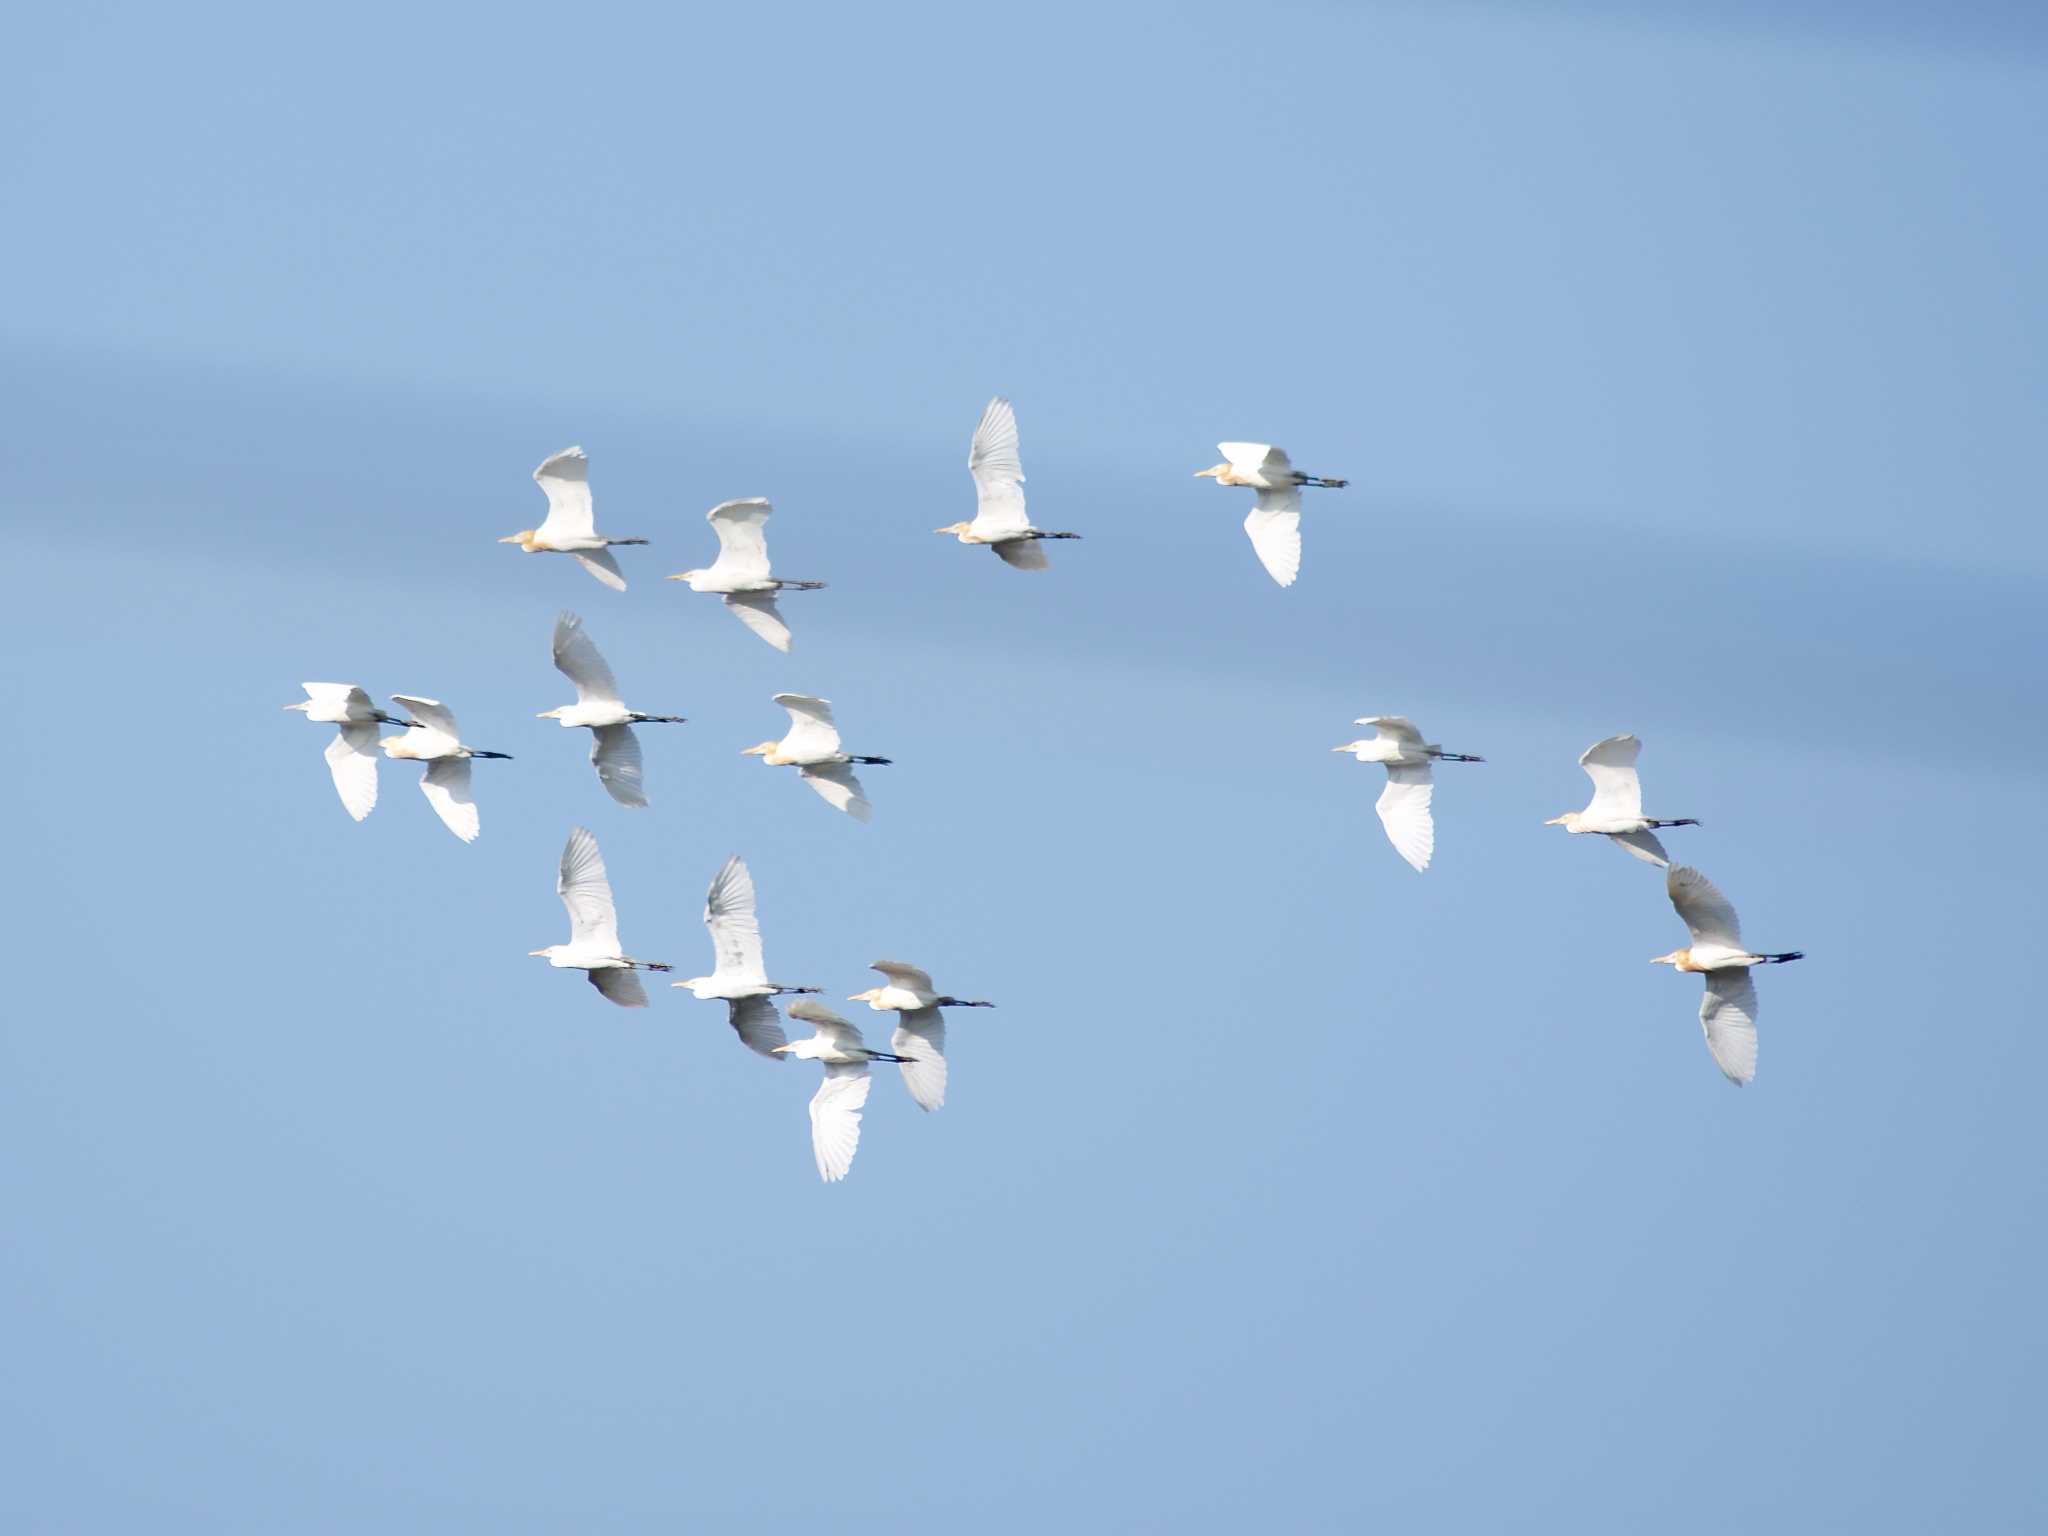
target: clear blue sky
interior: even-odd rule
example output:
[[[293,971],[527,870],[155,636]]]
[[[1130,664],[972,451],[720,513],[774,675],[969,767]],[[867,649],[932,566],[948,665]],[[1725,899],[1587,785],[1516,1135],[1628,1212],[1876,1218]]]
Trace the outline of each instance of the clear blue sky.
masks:
[[[2044,1169],[2039,934],[2048,605],[2040,427],[2048,400],[2048,26],[2024,6],[1457,5],[871,8],[51,6],[14,21],[0,125],[0,386],[15,856],[0,1080],[0,1523],[19,1531],[2040,1530]],[[816,1073],[746,1057],[709,1003],[621,1012],[525,953],[564,936],[553,862],[572,822],[602,839],[633,948],[698,969],[704,884],[734,850],[755,869],[773,969],[847,994],[891,954],[1001,1008],[955,1019],[951,1102],[927,1118],[883,1077],[850,1181],[818,1184],[803,1111]],[[1732,894],[1755,942],[1811,956],[1764,976],[1760,1080],[1731,1090],[1699,1040],[1696,983],[1644,963],[1683,939],[1652,870],[1540,822],[1584,801],[1578,750],[1636,730],[1652,807],[1705,820],[1670,839]],[[309,726],[278,710],[308,677],[439,696],[510,763],[479,766],[483,840],[460,846],[397,769],[363,826],[341,814]],[[546,639],[558,608],[579,607],[638,702],[691,717],[649,736],[649,813],[604,800],[573,737],[532,716],[565,700]],[[995,391],[1017,401],[1034,514],[1087,535],[1032,579],[926,531],[971,513],[966,440]],[[793,600],[788,659],[658,574],[704,563],[712,502],[768,494],[779,566],[832,586]],[[1301,584],[1275,589],[1238,531],[1245,498],[1192,479],[1221,438],[1273,438],[1352,487],[1312,501]],[[1487,764],[1440,774],[1437,866],[1411,874],[1372,817],[1380,774],[1327,752],[1364,713],[1401,712]],[[590,448],[602,522],[649,538],[625,595],[491,541],[537,520],[530,467],[570,441]],[[874,769],[875,825],[861,829],[737,752],[777,731],[776,690],[829,695]]]

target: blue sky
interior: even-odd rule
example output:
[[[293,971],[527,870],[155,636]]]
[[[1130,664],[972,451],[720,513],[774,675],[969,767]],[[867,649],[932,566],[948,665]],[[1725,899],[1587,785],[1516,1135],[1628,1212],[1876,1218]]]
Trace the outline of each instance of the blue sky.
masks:
[[[0,1060],[0,1514],[28,1530],[1091,1529],[2036,1529],[2044,1045],[2030,976],[2043,851],[2048,542],[2039,529],[2046,30],[2026,8],[1451,6],[567,13],[84,7],[16,23],[25,67],[0,109],[0,192],[16,216],[0,285],[17,870]],[[880,1079],[850,1181],[817,1183],[803,1114],[816,1074],[746,1057],[709,1003],[620,1012],[525,952],[563,937],[553,862],[572,823],[601,839],[633,949],[698,970],[702,889],[730,851],[755,870],[773,970],[848,994],[889,954],[1001,1007],[955,1019],[950,1103],[927,1117]],[[1634,729],[1652,809],[1705,821],[1670,838],[1737,901],[1753,942],[1811,956],[1764,976],[1760,1079],[1730,1090],[1699,1042],[1696,984],[1643,963],[1683,939],[1652,870],[1540,822],[1583,801],[1580,749]],[[400,769],[360,827],[335,804],[312,728],[278,710],[308,677],[442,697],[507,764],[480,764],[481,841],[447,837]],[[557,609],[580,609],[635,702],[691,717],[648,738],[650,812],[611,806],[571,737],[533,715],[565,700],[546,642]],[[966,440],[995,391],[1016,400],[1036,519],[1086,534],[1030,579],[926,531],[971,513]],[[778,567],[832,586],[790,599],[790,658],[659,575],[705,562],[709,505],[768,494]],[[1273,588],[1238,531],[1245,496],[1190,479],[1222,438],[1272,438],[1351,487],[1310,502],[1301,584]],[[491,541],[537,520],[531,465],[571,441],[590,448],[601,523],[650,537],[625,595]],[[1489,762],[1440,773],[1437,864],[1411,874],[1372,817],[1379,773],[1326,751],[1382,711]],[[878,808],[862,829],[737,751],[778,731],[783,688],[834,698]],[[95,709],[83,751],[54,748],[76,702]]]

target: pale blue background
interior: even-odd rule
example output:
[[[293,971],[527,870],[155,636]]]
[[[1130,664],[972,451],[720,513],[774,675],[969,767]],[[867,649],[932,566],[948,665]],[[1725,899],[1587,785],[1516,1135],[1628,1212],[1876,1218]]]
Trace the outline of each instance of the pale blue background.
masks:
[[[0,1523],[20,1531],[2038,1530],[2042,1526],[2043,1039],[2039,981],[2048,539],[2042,535],[2048,32],[2031,6],[1614,5],[1084,8],[68,7],[12,19],[0,129],[0,353],[14,806],[0,1095]],[[699,970],[701,890],[728,851],[754,865],[774,970],[851,993],[887,953],[1002,1007],[955,1018],[951,1103],[928,1118],[882,1077],[850,1182],[817,1183],[803,1112],[816,1073],[745,1057],[711,1006],[669,992],[629,1014],[524,954],[564,935],[552,867],[573,821],[603,840],[633,948]],[[1651,808],[1706,821],[1669,839],[1732,893],[1757,944],[1811,955],[1764,977],[1760,1079],[1731,1090],[1698,1039],[1697,984],[1643,963],[1683,939],[1653,871],[1540,822],[1584,801],[1576,752],[1617,729],[1641,733]],[[479,766],[483,840],[458,845],[396,768],[367,824],[345,819],[293,700],[304,677],[438,695],[510,763]],[[692,717],[649,735],[651,813],[604,800],[573,737],[532,716],[568,698],[545,647],[559,607],[579,607],[638,704]],[[1034,514],[1088,535],[1031,578],[926,532],[971,512],[966,440],[996,390],[1017,400]],[[783,659],[660,574],[705,562],[711,502],[767,493],[779,568],[833,585],[788,601],[799,649]],[[1352,488],[1312,499],[1300,586],[1273,588],[1237,528],[1247,496],[1191,480],[1222,437],[1272,437]],[[491,541],[538,520],[529,467],[572,440],[589,446],[603,524],[650,537],[625,596]],[[1437,866],[1412,875],[1372,818],[1380,774],[1325,750],[1384,710],[1489,763],[1441,773]],[[862,829],[736,751],[778,731],[777,689],[834,697],[854,748],[892,755]]]

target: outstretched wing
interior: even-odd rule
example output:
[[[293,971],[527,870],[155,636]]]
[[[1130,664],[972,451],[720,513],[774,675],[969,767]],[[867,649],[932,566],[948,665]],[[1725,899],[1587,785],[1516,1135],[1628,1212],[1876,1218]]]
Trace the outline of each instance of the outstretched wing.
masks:
[[[594,512],[588,478],[588,459],[581,446],[573,446],[548,458],[532,474],[548,501],[548,516],[536,533],[542,541],[552,543],[567,539],[594,537]]]
[[[891,1053],[908,1058],[900,1067],[904,1083],[912,1098],[922,1110],[931,1111],[943,1106],[948,1068],[944,1054],[946,1030],[942,1012],[935,1007],[903,1012],[891,1040]]]
[[[1380,737],[1390,740],[1407,749],[1421,750],[1425,747],[1424,739],[1418,728],[1407,717],[1389,716],[1359,717],[1354,723],[1373,726]]]
[[[767,983],[762,941],[758,924],[755,890],[749,870],[738,854],[729,857],[709,885],[703,917],[714,946],[716,978],[754,984]]]
[[[377,797],[377,750],[378,732],[375,723],[345,723],[338,726],[335,738],[323,749],[334,786],[347,813],[358,822],[366,818],[375,805]]]
[[[829,700],[785,692],[773,695],[773,701],[785,709],[790,717],[790,729],[780,744],[781,755],[799,760],[829,756],[840,751],[840,738]]]
[[[572,552],[584,569],[603,584],[616,591],[626,591],[627,584],[620,567],[608,547],[598,549]]]
[[[989,402],[974,434],[968,465],[976,486],[977,508],[973,531],[992,540],[1007,531],[1021,531],[1029,527],[1025,506],[1018,431],[1013,408],[1007,399],[998,395]]]
[[[1049,568],[1049,562],[1041,540],[1029,538],[1016,538],[1002,541],[989,546],[1006,565],[1022,570],[1040,571]]]
[[[1661,867],[1669,867],[1668,855],[1663,845],[1653,832],[1643,830],[1634,832],[1608,834],[1611,841],[1636,858]]]
[[[1296,581],[1301,561],[1300,513],[1301,495],[1300,488],[1290,482],[1278,487],[1260,490],[1254,508],[1246,517],[1244,527],[1262,564],[1277,584],[1287,588]]]
[[[591,761],[605,789],[617,803],[629,808],[645,808],[648,802],[644,793],[641,748],[636,734],[630,725],[592,727]]]
[[[406,714],[417,723],[417,730],[406,732],[413,745],[431,744],[447,748],[460,747],[459,729],[451,710],[437,701],[417,696],[391,695],[392,702],[405,707]]]
[[[766,591],[726,594],[723,599],[724,605],[747,628],[780,652],[789,653],[791,646],[791,633],[777,606],[775,591]]]
[[[1720,945],[1739,950],[1742,946],[1737,915],[1725,896],[1697,869],[1689,866],[1670,868],[1667,878],[1667,891],[1674,906],[1687,927],[1694,945]]]
[[[833,807],[864,823],[871,820],[872,808],[858,779],[848,764],[828,764],[819,766],[799,768],[799,777]]]
[[[921,969],[906,963],[887,960],[871,962],[870,968],[882,974],[890,981],[925,994],[935,994],[936,990],[929,974]]]
[[[1756,1070],[1758,1043],[1756,1028],[1757,999],[1754,981],[1747,968],[1733,968],[1707,972],[1700,1017],[1708,1048],[1723,1073],[1739,1087],[1752,1081]]]
[[[824,1080],[809,1104],[815,1162],[822,1180],[830,1182],[845,1178],[858,1146],[862,1109],[871,1091],[871,1080],[866,1063],[826,1064]]]
[[[767,498],[747,498],[723,502],[710,510],[707,519],[717,536],[720,546],[719,556],[708,574],[721,584],[742,585],[771,580],[769,558],[765,542],[765,524],[774,509]]]
[[[569,915],[573,944],[613,956],[620,953],[615,906],[604,863],[595,836],[583,827],[573,828],[562,854],[557,890]]]
[[[772,998],[763,996],[729,1000],[728,1021],[743,1044],[758,1054],[777,1062],[785,1059],[774,1049],[786,1043],[786,1036]]]
[[[789,1005],[787,1011],[790,1018],[814,1024],[822,1030],[834,1033],[845,1030],[852,1030],[852,1044],[862,1044],[859,1032],[842,1016],[810,997],[802,997]]]
[[[1641,795],[1636,763],[1641,747],[1639,739],[1629,732],[1599,741],[1582,753],[1579,761],[1594,785],[1594,795],[1584,814],[1600,820],[1628,820],[1641,818]]]
[[[1290,460],[1283,450],[1268,444],[1236,442],[1218,443],[1219,450],[1230,464],[1234,473],[1241,477],[1263,479],[1269,484],[1277,484],[1292,477],[1294,473]]]
[[[301,686],[308,696],[311,706],[305,710],[308,719],[324,723],[359,723],[373,721],[375,710],[370,697],[360,685],[325,682],[303,682]]]
[[[439,819],[453,834],[466,843],[475,840],[480,830],[480,817],[471,793],[471,761],[466,757],[438,758],[428,763],[421,784],[422,791]]]
[[[580,615],[565,610],[558,617],[552,640],[552,653],[555,666],[576,686],[579,703],[620,703],[619,690],[611,670],[585,630]]]
[[[608,968],[586,972],[591,984],[612,1002],[624,1007],[647,1007],[649,1000],[637,971],[623,968]]]
[[[1388,837],[1400,856],[1419,872],[1427,870],[1433,854],[1434,833],[1431,806],[1433,791],[1431,768],[1427,763],[1412,765],[1388,765],[1388,782],[1375,805]]]

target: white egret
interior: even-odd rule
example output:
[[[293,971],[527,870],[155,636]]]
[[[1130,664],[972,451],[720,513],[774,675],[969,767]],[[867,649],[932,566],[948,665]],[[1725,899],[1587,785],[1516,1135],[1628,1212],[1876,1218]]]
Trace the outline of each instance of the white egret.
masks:
[[[1244,528],[1262,565],[1280,586],[1291,586],[1297,578],[1301,559],[1300,519],[1302,486],[1340,488],[1349,484],[1347,480],[1308,475],[1293,468],[1285,451],[1267,444],[1227,442],[1217,445],[1227,461],[1196,473],[1196,478],[1214,477],[1219,484],[1254,488],[1258,493],[1254,508],[1246,517]]]
[[[735,854],[721,867],[708,889],[703,919],[714,946],[714,973],[671,983],[676,987],[689,989],[698,1000],[725,1000],[728,1004],[729,1022],[743,1044],[758,1053],[773,1057],[786,1038],[771,998],[782,993],[818,993],[820,988],[770,982],[767,977],[753,882],[746,864]]]
[[[1333,747],[1332,751],[1352,753],[1358,761],[1385,764],[1389,779],[1375,806],[1389,840],[1403,859],[1419,872],[1426,870],[1433,856],[1434,832],[1431,805],[1433,794],[1433,761],[1484,762],[1482,757],[1444,751],[1439,745],[1426,743],[1415,726],[1405,717],[1362,717],[1353,723],[1376,726],[1376,735]]]
[[[956,536],[962,544],[988,546],[1006,565],[1025,570],[1045,570],[1049,563],[1040,542],[1049,539],[1079,539],[1077,533],[1045,531],[1031,527],[1026,512],[1015,412],[1007,399],[998,395],[989,402],[973,436],[968,466],[976,487],[977,515],[971,522],[959,522],[933,531]]]
[[[337,734],[323,752],[337,793],[348,814],[359,823],[371,812],[377,801],[377,725],[381,723],[410,727],[416,722],[395,718],[375,708],[369,695],[359,685],[322,682],[301,683],[308,699],[281,707],[285,710],[303,712],[309,720],[337,725]]]
[[[667,964],[638,960],[623,954],[618,934],[615,904],[596,839],[586,828],[573,828],[562,854],[557,889],[571,920],[571,941],[530,952],[531,956],[548,958],[551,967],[582,969],[599,992],[617,1005],[631,1007],[647,1007],[648,1000],[637,970],[667,972],[673,968]]]
[[[774,508],[766,497],[724,501],[706,515],[720,542],[720,556],[710,568],[682,572],[666,579],[687,582],[693,592],[722,594],[725,606],[749,629],[779,651],[789,652],[792,636],[777,607],[776,594],[782,590],[817,590],[826,587],[823,581],[773,578],[763,528]]]
[[[871,968],[887,977],[887,984],[850,996],[849,1001],[865,1001],[872,1010],[894,1010],[900,1015],[891,1040],[891,1050],[906,1058],[900,1068],[907,1089],[921,1109],[932,1111],[943,1105],[947,1071],[944,1053],[946,1029],[941,1007],[994,1007],[986,1000],[967,1000],[938,994],[928,973],[902,962],[885,960],[872,963]]]
[[[743,750],[743,755],[758,755],[770,766],[797,766],[800,778],[830,804],[864,823],[871,819],[872,808],[850,765],[888,765],[892,760],[882,757],[847,754],[840,749],[840,738],[828,700],[783,692],[772,697],[788,713],[792,728],[782,740],[763,742]]]
[[[453,713],[438,701],[418,696],[392,695],[393,702],[406,706],[419,728],[382,739],[379,744],[388,758],[423,762],[426,766],[420,787],[441,822],[464,843],[477,838],[481,822],[471,792],[471,759],[509,759],[511,754],[470,748],[462,743]]]
[[[625,591],[626,581],[608,546],[646,545],[647,538],[614,538],[596,534],[586,455],[581,446],[572,446],[548,458],[532,474],[548,500],[548,515],[538,529],[527,529],[498,542],[519,544],[526,552],[560,552],[572,554],[593,577],[614,590]]]
[[[1659,866],[1668,866],[1668,854],[1652,829],[1700,824],[1695,818],[1651,819],[1642,815],[1640,784],[1636,766],[1642,743],[1633,734],[1625,733],[1604,739],[1585,750],[1578,760],[1594,784],[1594,796],[1583,811],[1567,812],[1544,823],[1563,826],[1572,834],[1601,833],[1634,857]]]
[[[876,1061],[904,1062],[905,1057],[865,1047],[860,1031],[847,1020],[807,998],[790,1006],[789,1017],[816,1025],[816,1033],[812,1037],[774,1046],[774,1052],[822,1063],[825,1077],[809,1105],[814,1156],[821,1179],[830,1182],[845,1178],[858,1145],[862,1109],[870,1093],[869,1063]]]
[[[1652,959],[1651,964],[1669,964],[1680,972],[1699,973],[1705,976],[1705,992],[1699,1015],[1709,1050],[1723,1073],[1738,1086],[1748,1084],[1755,1076],[1758,1045],[1756,1032],[1757,996],[1750,968],[1762,964],[1784,963],[1804,958],[1803,952],[1753,953],[1742,944],[1737,914],[1722,893],[1694,867],[1681,866],[1668,869],[1667,891],[1675,909],[1688,928],[1692,945]]]
[[[620,700],[618,687],[611,670],[583,628],[580,616],[566,611],[559,616],[553,633],[552,652],[555,666],[577,687],[578,703],[539,713],[538,718],[554,718],[565,728],[589,728],[592,732],[591,760],[604,787],[615,801],[629,808],[643,808],[648,804],[642,785],[642,758],[639,740],[631,728],[633,723],[683,723],[686,717],[648,714],[628,709]]]
[[[937,994],[929,973],[902,962],[885,960],[872,963],[869,968],[882,973],[888,983],[851,996],[847,1000],[868,1003],[871,1009],[903,1011],[919,1010],[939,1006],[992,1008],[994,1003],[983,1000],[968,1000]]]

